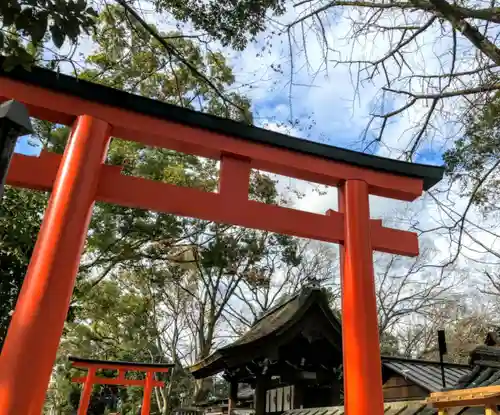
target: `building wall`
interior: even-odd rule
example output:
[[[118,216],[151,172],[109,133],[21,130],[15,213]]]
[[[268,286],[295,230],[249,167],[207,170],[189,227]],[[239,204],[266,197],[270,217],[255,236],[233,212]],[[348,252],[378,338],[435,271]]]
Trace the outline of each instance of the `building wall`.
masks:
[[[396,374],[395,374],[387,380],[383,386],[384,400],[387,402],[401,400],[419,400],[427,398],[429,394],[427,391],[415,384],[401,376]]]
[[[293,409],[294,397],[294,386],[286,386],[268,390],[266,393],[266,413],[273,413],[287,411]]]

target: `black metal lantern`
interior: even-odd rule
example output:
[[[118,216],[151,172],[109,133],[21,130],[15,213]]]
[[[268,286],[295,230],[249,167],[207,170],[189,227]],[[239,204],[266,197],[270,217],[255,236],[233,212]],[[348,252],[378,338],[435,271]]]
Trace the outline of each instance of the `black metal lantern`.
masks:
[[[27,109],[22,103],[11,100],[0,105],[0,199],[3,195],[7,173],[12,157],[18,137],[32,133],[33,130]]]

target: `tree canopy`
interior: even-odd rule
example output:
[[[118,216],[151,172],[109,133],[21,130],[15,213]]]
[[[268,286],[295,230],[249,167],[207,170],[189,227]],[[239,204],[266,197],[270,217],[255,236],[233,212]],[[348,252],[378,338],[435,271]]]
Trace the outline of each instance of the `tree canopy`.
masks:
[[[22,190],[7,188],[0,204],[0,274],[3,278],[0,278],[0,351],[5,337],[12,312],[30,259],[41,222],[47,199],[45,195],[39,193]]]

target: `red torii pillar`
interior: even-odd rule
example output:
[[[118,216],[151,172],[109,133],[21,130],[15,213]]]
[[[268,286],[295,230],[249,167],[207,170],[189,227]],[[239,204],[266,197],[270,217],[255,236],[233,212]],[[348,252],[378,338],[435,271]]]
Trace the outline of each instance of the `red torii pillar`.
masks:
[[[381,362],[379,343],[378,318],[375,291],[372,248],[370,230],[369,195],[367,183],[359,180],[352,180],[345,183],[339,190],[339,209],[344,212],[345,224],[345,239],[341,252],[342,330],[344,373],[344,387],[346,414],[380,414],[384,413],[382,388],[373,385],[382,385]],[[376,344],[379,351],[375,356],[367,352],[366,346]],[[355,399],[360,395],[371,396],[371,399]],[[375,377],[365,376],[368,372]],[[355,398],[347,399],[347,394]]]
[[[91,359],[85,359],[74,357],[69,357],[73,367],[87,370],[87,374],[82,377],[72,378],[73,382],[83,383],[83,386],[78,409],[78,415],[86,415],[89,407],[92,390],[95,384],[117,385],[128,386],[144,386],[144,391],[141,409],[141,415],[149,415],[151,406],[151,398],[153,387],[163,387],[166,382],[154,380],[154,373],[166,373],[174,366],[171,364],[153,364],[117,361],[107,361]],[[98,377],[95,372],[99,369],[105,369],[118,370],[118,376],[115,378],[110,378]],[[145,379],[126,379],[126,373],[130,371],[138,371],[147,373]]]
[[[0,408],[13,408],[8,410],[12,415],[31,414],[40,414],[45,397],[45,392],[52,369],[53,359],[42,358],[57,349],[70,302],[94,202],[99,179],[99,172],[105,158],[111,129],[106,122],[87,116],[80,116],[77,120],[72,131],[54,183],[53,189],[28,269],[16,306],[0,358]],[[31,372],[43,374],[46,381],[33,383],[33,397],[27,400],[20,394],[11,394],[6,391],[21,391],[26,386],[26,378],[18,374]]]
[[[0,74],[0,99],[16,99],[26,104],[32,116],[74,127],[63,156],[42,152],[39,158],[15,155],[9,170],[6,184],[52,192],[50,200],[0,359],[0,415],[40,415],[72,292],[93,204],[97,200],[135,208],[146,209],[342,244],[342,317],[346,411],[348,415],[383,414],[382,383],[372,256],[372,250],[411,256],[418,255],[418,241],[415,233],[383,227],[381,221],[369,219],[369,194],[410,201],[420,196],[423,190],[438,182],[444,171],[440,168],[410,164],[350,152],[292,138],[189,111],[33,67],[31,72]],[[119,167],[103,164],[110,135],[145,144],[222,160],[219,194],[123,175]],[[258,169],[340,188],[341,201],[339,212],[330,211],[328,215],[315,214],[248,200],[250,169]],[[200,127],[186,126],[183,120],[193,126],[195,117]],[[39,78],[43,80],[45,87],[36,86]],[[339,154],[354,162],[343,161]],[[22,81],[7,78],[18,76]],[[262,136],[269,142],[263,145]]]

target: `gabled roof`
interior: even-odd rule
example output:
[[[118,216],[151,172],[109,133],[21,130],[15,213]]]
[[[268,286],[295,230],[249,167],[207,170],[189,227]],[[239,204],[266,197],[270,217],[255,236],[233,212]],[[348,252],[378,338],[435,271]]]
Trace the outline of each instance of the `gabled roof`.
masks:
[[[196,378],[201,378],[221,372],[231,366],[231,360],[239,357],[247,362],[257,357],[265,357],[260,355],[264,345],[277,349],[283,342],[287,335],[299,325],[302,319],[313,306],[318,306],[332,329],[333,338],[331,338],[332,348],[340,352],[341,348],[341,323],[331,310],[325,293],[322,289],[314,287],[306,287],[271,309],[258,319],[250,329],[241,337],[233,343],[218,350],[208,357],[192,366],[190,370]],[[326,337],[330,333],[325,333]]]
[[[19,66],[8,72],[1,69],[2,60],[0,57],[0,77],[8,78],[84,99],[150,116],[156,118],[163,119],[197,128],[213,131],[234,137],[292,151],[311,155],[334,161],[347,163],[364,168],[391,173],[402,176],[420,178],[423,182],[424,190],[428,190],[442,179],[444,171],[442,167],[413,163],[381,157],[323,144],[294,137],[195,111],[129,93],[110,87],[90,82],[40,67],[33,67],[28,71]]]
[[[393,371],[429,392],[434,392],[439,391],[443,388],[442,381],[441,367],[440,362],[432,361],[409,359],[394,357],[389,357],[383,356],[382,359],[383,370],[389,370]],[[449,387],[456,385],[460,378],[470,373],[472,369],[467,365],[448,363],[444,363],[444,368],[446,385]]]

